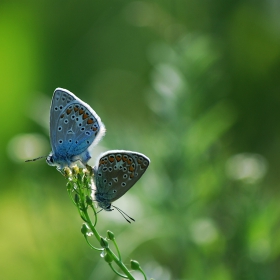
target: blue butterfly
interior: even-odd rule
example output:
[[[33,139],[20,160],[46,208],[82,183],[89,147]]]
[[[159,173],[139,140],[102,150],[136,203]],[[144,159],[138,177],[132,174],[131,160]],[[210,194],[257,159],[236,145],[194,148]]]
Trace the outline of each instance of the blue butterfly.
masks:
[[[52,166],[56,166],[60,172],[65,167],[70,167],[79,160],[85,166],[91,157],[89,153],[89,148],[98,143],[105,133],[105,127],[101,121],[100,117],[96,113],[89,105],[81,100],[68,90],[62,88],[58,88],[54,91],[50,111],[50,138],[52,151],[46,159],[47,163]]]
[[[96,189],[93,192],[93,200],[97,201],[99,207],[107,211],[113,211],[112,207],[116,208],[123,216],[123,213],[131,219],[134,220],[117,207],[110,204],[125,194],[141,177],[147,169],[150,163],[150,159],[143,154],[135,152],[123,150],[111,150],[101,155],[97,161],[97,165],[93,168],[95,185]]]

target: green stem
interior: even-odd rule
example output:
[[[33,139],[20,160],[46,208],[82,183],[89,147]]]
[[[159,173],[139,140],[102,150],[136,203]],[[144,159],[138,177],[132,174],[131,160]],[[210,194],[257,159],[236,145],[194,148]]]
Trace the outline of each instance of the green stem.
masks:
[[[118,258],[113,252],[110,248],[106,248],[106,251],[107,253],[114,261],[130,280],[135,280],[135,279],[131,274],[127,268]],[[87,218],[87,223],[89,227],[92,231],[96,238],[99,242],[100,244],[101,238],[101,237],[96,230],[91,221],[87,210],[85,208],[84,213],[86,220]]]
[[[69,189],[67,185],[67,190],[67,191],[70,198],[74,205],[76,206],[76,202],[74,200],[71,191],[72,193],[73,185],[72,182],[70,183],[71,182],[67,183],[72,185],[72,187],[69,187]]]
[[[95,227],[97,223],[97,214],[93,206],[91,204],[90,208],[91,207],[94,213],[95,217],[95,221],[93,225]]]
[[[100,243],[101,239],[101,237],[95,228],[95,227],[92,223],[88,213],[87,209],[85,209],[83,210],[84,216],[89,227],[92,231],[99,243]]]
[[[91,194],[87,193],[92,189],[89,187],[84,190],[84,184],[88,187],[89,181],[84,180],[81,174],[77,174],[71,184],[73,189],[76,183],[75,191],[78,196],[78,200],[76,202],[69,190],[68,192],[71,199],[76,206],[82,219],[84,220],[100,244],[101,240],[101,237],[97,231],[95,227],[97,222],[97,217],[96,212],[92,205],[88,204],[86,197]],[[115,270],[111,264],[109,264],[113,271],[118,275],[124,278],[131,280],[136,280],[131,274],[128,269],[121,260],[121,257],[119,249],[115,241],[113,241],[118,253],[119,259],[110,248],[105,248],[107,254],[116,264],[125,275],[122,275]],[[93,224],[88,212],[89,205],[91,207],[95,215],[95,221]],[[96,250],[105,250],[103,249],[99,249],[92,246],[85,235],[86,240],[90,247]]]
[[[109,265],[114,272],[121,277],[124,278],[128,279],[129,278],[125,275],[120,274],[119,272],[115,270],[111,263],[109,263]]]
[[[121,262],[121,255],[117,244],[115,240],[115,238],[112,240],[114,244],[118,254],[119,259]]]
[[[92,245],[88,240],[86,235],[84,236],[87,243],[91,248],[96,250],[98,251],[102,251],[105,249],[101,248],[97,248]]]
[[[106,253],[112,258],[122,271],[126,274],[128,279],[132,280],[136,280],[135,279],[127,268],[117,257],[110,248],[106,248]]]
[[[140,267],[139,266],[139,270],[143,275],[145,280],[147,280],[147,278],[142,268]]]

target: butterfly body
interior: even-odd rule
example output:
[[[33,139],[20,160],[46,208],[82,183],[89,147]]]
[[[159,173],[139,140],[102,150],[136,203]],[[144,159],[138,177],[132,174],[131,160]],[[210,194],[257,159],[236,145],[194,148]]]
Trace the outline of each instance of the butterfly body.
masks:
[[[113,151],[108,151],[100,156],[97,164],[94,168],[94,175],[95,185],[96,189],[94,193],[94,198],[97,202],[99,207],[100,207],[107,211],[112,211],[111,203],[116,200],[122,196],[137,182],[147,169],[150,162],[149,158],[144,155],[140,153],[130,151],[120,150],[111,150]]]
[[[55,166],[60,170],[67,166],[69,167],[78,161],[85,165],[90,158],[89,149],[99,141],[105,133],[105,128],[99,117],[89,105],[81,100],[68,90],[60,88],[57,88],[54,92],[51,105],[50,114],[50,135],[52,150],[46,160],[49,165]]]

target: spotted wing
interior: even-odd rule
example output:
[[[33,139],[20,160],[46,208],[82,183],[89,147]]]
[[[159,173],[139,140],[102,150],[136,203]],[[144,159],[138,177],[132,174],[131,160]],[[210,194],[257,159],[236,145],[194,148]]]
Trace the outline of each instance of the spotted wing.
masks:
[[[94,168],[96,187],[96,192],[100,195],[105,199],[111,202],[115,201],[127,192],[141,177],[147,169],[150,162],[149,158],[144,155],[140,153],[130,151],[120,150],[113,150],[102,154],[95,169]]]
[[[92,145],[97,143],[105,133],[105,128],[99,117],[92,108],[69,91],[61,88],[57,88],[54,93],[52,100],[50,115],[50,135],[52,148],[54,155],[59,156],[61,155],[70,160],[74,156],[80,155]]]

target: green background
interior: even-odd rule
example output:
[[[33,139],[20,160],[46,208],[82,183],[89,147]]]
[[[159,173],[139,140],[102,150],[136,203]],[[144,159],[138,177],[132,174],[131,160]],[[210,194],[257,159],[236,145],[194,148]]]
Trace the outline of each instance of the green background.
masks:
[[[80,232],[82,222],[67,195],[64,178],[53,167],[49,167],[43,160],[24,164],[25,159],[46,155],[50,152],[49,135],[49,107],[53,91],[57,87],[67,88],[87,103],[99,114],[107,129],[106,136],[94,150],[92,165],[99,153],[113,149],[127,149],[143,153],[151,159],[151,165],[139,183],[114,204],[135,218],[136,223],[128,224],[117,211],[100,213],[97,228],[103,237],[108,229],[114,232],[126,265],[132,259],[138,260],[148,276],[163,280],[187,280],[280,279],[280,190],[279,186],[280,130],[280,4],[276,1],[198,1],[194,0],[130,1],[31,1],[1,1],[0,6],[0,51],[1,135],[0,140],[1,172],[0,233],[1,279],[118,279],[95,251],[90,250]]]

